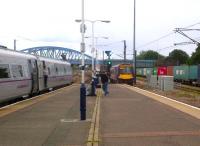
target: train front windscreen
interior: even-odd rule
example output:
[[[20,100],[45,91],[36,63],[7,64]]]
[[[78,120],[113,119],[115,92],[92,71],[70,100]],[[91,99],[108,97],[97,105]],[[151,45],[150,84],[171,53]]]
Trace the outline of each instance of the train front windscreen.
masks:
[[[126,67],[120,67],[120,74],[131,74],[133,72],[133,68],[129,66],[124,66]]]

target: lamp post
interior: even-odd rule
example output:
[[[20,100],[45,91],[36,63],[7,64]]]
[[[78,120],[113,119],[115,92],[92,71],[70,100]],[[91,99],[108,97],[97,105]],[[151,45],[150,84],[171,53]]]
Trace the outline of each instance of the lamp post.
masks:
[[[94,40],[94,26],[95,22],[96,22],[110,23],[110,21],[109,20],[84,20],[90,22],[92,25],[92,77],[94,77],[95,70],[94,65],[94,54],[95,56],[94,52],[95,54]],[[95,96],[95,93],[94,80],[92,80],[92,89],[91,96]],[[83,18],[82,20],[78,19],[74,20],[77,22],[82,22],[83,24]]]
[[[109,37],[102,36],[102,37],[95,37],[96,41],[96,61],[98,58],[97,59],[98,55],[97,57],[98,52],[97,47],[98,43],[98,39],[100,38],[105,39],[109,39]]]
[[[96,45],[97,47],[97,42],[98,38],[101,38],[108,39],[108,37],[96,37],[95,38],[93,34],[92,37],[87,36],[87,37],[84,38],[92,38],[92,44],[93,42],[92,46],[92,51],[93,55],[92,60],[92,77],[91,88],[91,92],[90,96],[96,96],[95,91],[96,90],[95,88],[95,84],[96,76],[95,78],[96,70],[97,56],[97,49],[95,49],[94,44],[94,43],[93,39],[94,41],[94,37],[96,40]],[[94,52],[96,51],[96,59],[94,56]]]
[[[91,23],[92,25],[92,76],[93,76],[95,71],[94,62],[95,51],[94,38],[95,40],[94,33],[94,24],[97,22],[110,23],[110,20],[84,20]],[[77,22],[82,22],[82,20],[78,19],[74,20]]]
[[[85,65],[85,57],[84,59],[85,47],[84,36],[86,28],[85,26],[84,11],[84,0],[82,0],[82,18],[81,22],[82,22],[80,26],[81,37],[82,39],[80,46],[81,46],[82,59],[81,72],[81,79],[80,94],[80,120],[86,120],[86,92],[85,81],[84,77],[85,71],[84,73]]]
[[[135,44],[136,39],[135,34],[136,36],[135,29],[136,25],[135,22],[136,24],[135,18],[136,20],[136,0],[134,0],[134,18],[133,22],[134,20],[133,24],[134,22],[133,26],[134,24],[133,29],[133,59],[134,73],[135,77],[134,80],[134,84],[136,84],[136,51],[135,46],[136,42]]]
[[[93,39],[94,38],[95,40],[95,46],[93,43],[92,46],[94,50],[92,51],[96,53],[96,57],[93,53],[94,56],[93,57],[96,62],[98,58],[97,57],[98,52],[97,48],[98,44],[98,39],[101,39],[99,38],[104,39],[109,39],[109,37],[101,36],[97,37],[93,37],[94,36],[90,37],[92,36],[87,36],[84,38],[92,38]],[[94,69],[93,67],[94,72],[96,72],[96,68],[95,63],[96,65],[95,61],[94,62]],[[94,46],[96,47],[93,47]]]

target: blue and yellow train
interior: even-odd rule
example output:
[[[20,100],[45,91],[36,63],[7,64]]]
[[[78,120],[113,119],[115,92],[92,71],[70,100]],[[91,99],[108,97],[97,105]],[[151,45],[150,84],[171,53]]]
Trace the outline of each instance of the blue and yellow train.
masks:
[[[133,65],[131,64],[117,64],[119,65],[112,66],[110,70],[110,77],[111,83],[126,83],[132,85],[133,85],[133,81],[135,76],[133,72]]]

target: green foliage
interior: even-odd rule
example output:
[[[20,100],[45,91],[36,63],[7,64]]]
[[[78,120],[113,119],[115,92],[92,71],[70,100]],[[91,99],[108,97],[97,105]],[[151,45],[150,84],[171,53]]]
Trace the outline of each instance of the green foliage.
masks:
[[[186,52],[179,49],[176,49],[169,53],[170,54],[166,57],[165,57],[161,55],[157,52],[152,50],[144,51],[140,52],[140,53],[137,57],[137,59],[142,60],[157,60],[156,65],[158,66],[167,65],[165,66],[174,65],[181,65],[186,64],[191,65],[200,64],[200,47],[199,45],[196,49],[196,51],[192,53],[192,55],[190,58],[189,56]]]
[[[192,53],[192,55],[190,59],[190,63],[193,64],[200,64],[200,47],[199,45],[196,49],[196,51]]]
[[[137,59],[144,60],[155,60],[162,59],[165,57],[161,55],[157,52],[152,50],[147,50],[149,51],[144,51],[140,52],[140,53],[137,57]]]
[[[166,59],[167,62],[171,62],[172,64],[170,65],[175,65],[188,64],[189,62],[189,56],[186,52],[181,50],[176,49],[174,50],[173,51],[169,53],[169,55]]]

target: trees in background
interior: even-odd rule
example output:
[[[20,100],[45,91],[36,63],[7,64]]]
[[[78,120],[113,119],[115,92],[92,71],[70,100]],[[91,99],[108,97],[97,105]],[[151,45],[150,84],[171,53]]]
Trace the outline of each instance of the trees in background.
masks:
[[[163,64],[163,62],[165,58],[166,57],[162,55],[157,52],[152,50],[147,50],[149,51],[144,51],[140,52],[140,53],[137,57],[137,59],[142,60],[158,60],[156,62],[156,66],[162,66]]]
[[[145,51],[140,52],[140,53],[137,57],[137,59],[142,60],[157,60],[156,65],[159,66],[172,66],[188,64],[189,65],[195,65],[200,64],[200,46],[198,46],[195,51],[195,52],[192,53],[191,58],[185,51],[178,49],[176,49],[170,52],[168,56],[164,56],[155,51],[151,50]]]
[[[137,59],[144,60],[157,60],[156,65],[159,66],[172,66],[176,65],[189,64],[190,60],[188,59],[190,59],[188,54],[184,51],[177,49],[176,49],[169,53],[170,54],[166,57],[164,56],[155,51],[151,50],[145,51],[140,52],[140,53],[137,57]],[[199,50],[200,52],[200,49]]]
[[[177,49],[173,50],[173,51],[169,53],[169,55],[166,60],[166,63],[169,63],[170,65],[175,65],[188,64],[189,60],[189,55],[184,51]],[[171,64],[170,63],[171,61]]]
[[[176,49],[169,53],[170,54],[166,57],[162,55],[157,52],[152,50],[144,51],[140,52],[140,53],[137,57],[137,59],[142,60],[157,60],[156,66],[171,66],[187,64],[193,65],[200,64],[200,46],[198,46],[195,51],[195,52],[192,53],[191,58],[185,51],[178,49]]]
[[[189,63],[192,64],[200,64],[200,47],[199,45],[196,49],[196,51],[192,53]]]
[[[144,51],[140,52],[140,53],[137,57],[137,59],[142,60],[158,60],[159,58],[163,58],[165,57],[161,55],[157,52],[152,50],[147,50],[149,51]]]

